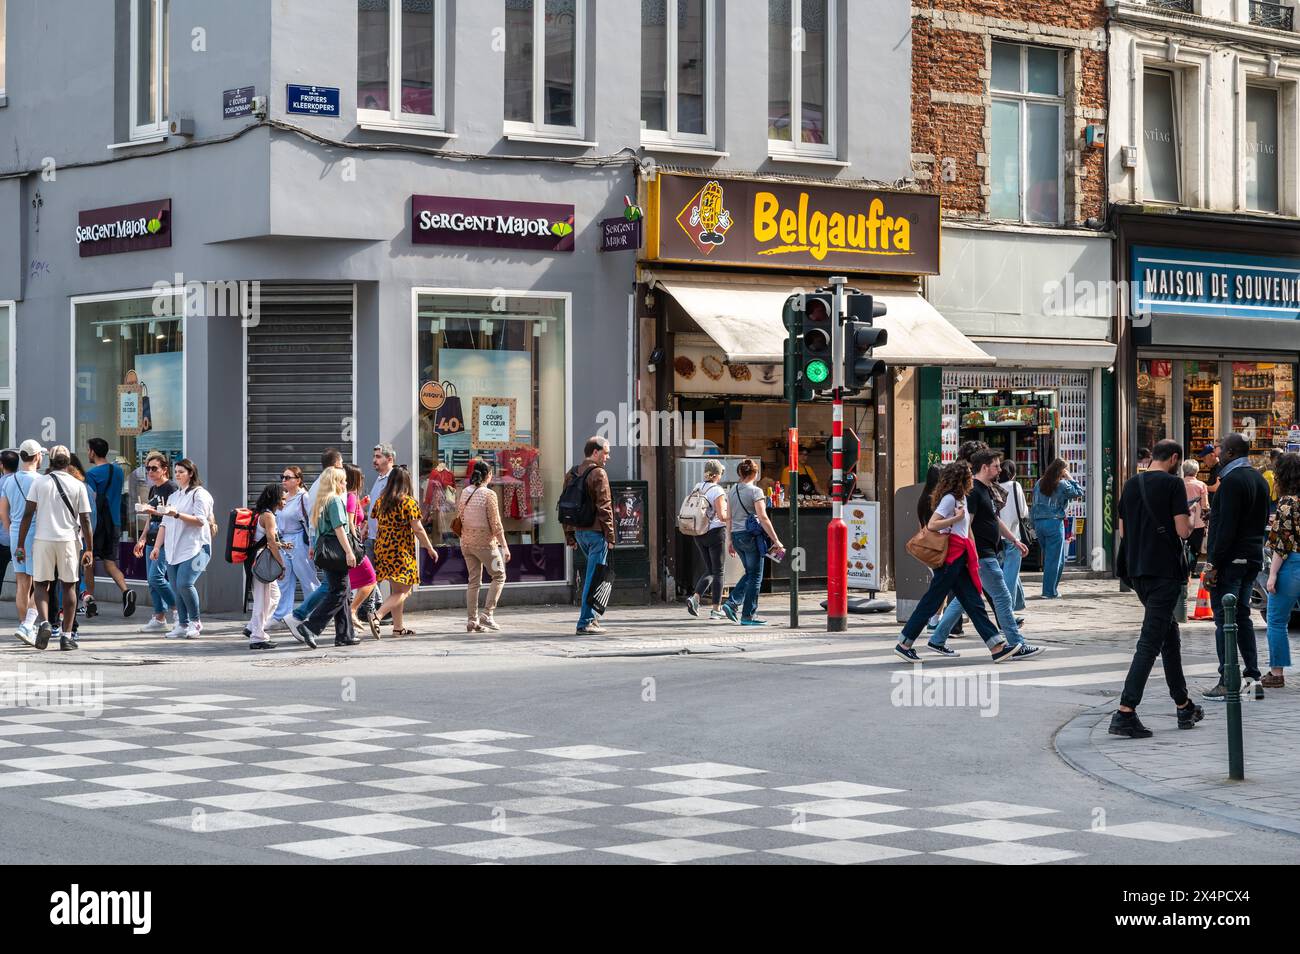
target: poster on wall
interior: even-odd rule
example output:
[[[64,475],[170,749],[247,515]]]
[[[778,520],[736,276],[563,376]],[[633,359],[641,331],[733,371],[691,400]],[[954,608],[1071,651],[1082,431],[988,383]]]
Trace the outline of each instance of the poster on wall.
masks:
[[[151,450],[157,450],[167,455],[170,461],[184,457],[184,354],[180,351],[137,356],[134,369],[127,372],[125,384],[138,384],[141,391],[141,432],[136,443],[137,464],[143,460],[143,455]]]
[[[471,447],[503,450],[515,445],[516,400],[512,398],[487,397],[473,397],[471,409],[472,433]]]
[[[613,500],[616,548],[639,547],[646,547],[644,518],[645,510],[645,487],[640,484],[627,484],[616,482],[616,487],[613,491]]]
[[[532,355],[527,352],[443,348],[438,353],[438,374],[434,374],[431,367],[420,370],[423,379],[438,379],[446,396],[436,415],[445,417],[453,403],[462,424],[458,430],[450,431],[436,426],[438,458],[461,475],[473,449],[473,410],[476,399],[513,401],[515,413],[511,415],[514,444],[531,445],[535,441],[531,429],[532,387]],[[462,409],[468,407],[472,417],[467,422]]]
[[[843,507],[843,518],[847,526],[848,536],[848,566],[847,579],[849,588],[876,592],[880,591],[879,524],[879,503],[854,499]]]
[[[141,433],[142,417],[141,413],[143,397],[142,390],[137,384],[123,384],[118,387],[118,404],[116,433],[120,436],[137,436]]]

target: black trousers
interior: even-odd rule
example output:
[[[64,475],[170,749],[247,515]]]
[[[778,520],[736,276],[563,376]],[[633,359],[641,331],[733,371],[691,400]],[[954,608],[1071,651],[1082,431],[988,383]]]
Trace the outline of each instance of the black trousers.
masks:
[[[998,629],[984,609],[979,592],[969,574],[967,566],[968,557],[964,554],[955,561],[935,570],[929,588],[918,603],[902,630],[902,641],[909,645],[918,637],[931,617],[943,604],[945,598],[951,593],[957,598],[973,622],[980,637],[990,646],[1001,640]]]
[[[12,560],[12,552],[10,548],[6,543],[0,546],[0,581],[2,581]]]
[[[1192,529],[1188,542],[1193,556],[1194,562],[1199,562],[1201,557],[1204,540],[1206,533],[1206,527]]]
[[[723,554],[727,530],[723,527],[717,527],[693,539],[702,561],[703,571],[695,586],[694,591],[697,596],[703,597],[706,592],[711,590],[713,606],[720,604],[724,582],[723,571]]]
[[[324,571],[324,584],[327,588],[325,596],[316,606],[306,621],[307,628],[314,634],[320,636],[325,625],[332,616],[335,623],[335,638],[349,638],[353,635],[349,596],[348,573],[346,569],[341,572]]]
[[[1261,568],[1259,563],[1233,564],[1218,569],[1216,584],[1209,588],[1215,624],[1216,647],[1220,682],[1223,676],[1225,656],[1223,597],[1230,592],[1237,597],[1236,621],[1237,625],[1237,643],[1241,656],[1241,675],[1259,679],[1261,674],[1259,670],[1256,637],[1250,604],[1250,598],[1253,584]]]
[[[1176,704],[1181,706],[1188,700],[1188,694],[1181,661],[1180,629],[1175,614],[1180,591],[1185,592],[1186,581],[1178,578],[1150,577],[1134,577],[1131,583],[1145,609],[1142,626],[1135,652],[1120,700],[1122,705],[1136,709],[1140,702],[1157,655],[1162,659],[1165,677],[1171,697]]]

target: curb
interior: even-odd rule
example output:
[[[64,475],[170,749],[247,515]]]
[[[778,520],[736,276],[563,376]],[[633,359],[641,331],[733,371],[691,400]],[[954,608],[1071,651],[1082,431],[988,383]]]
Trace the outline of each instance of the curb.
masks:
[[[1191,793],[1186,793],[1119,767],[1096,750],[1091,740],[1092,730],[1104,719],[1109,717],[1117,703],[1112,700],[1078,714],[1058,730],[1052,741],[1056,752],[1070,767],[1083,774],[1154,800],[1198,811],[1248,825],[1292,835],[1300,835],[1300,822],[1253,810],[1235,807]],[[1225,779],[1225,784],[1233,784]]]

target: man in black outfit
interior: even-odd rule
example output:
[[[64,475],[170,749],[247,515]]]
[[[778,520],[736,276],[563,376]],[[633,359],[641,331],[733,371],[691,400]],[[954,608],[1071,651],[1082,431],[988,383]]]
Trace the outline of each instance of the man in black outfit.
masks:
[[[1243,692],[1260,679],[1255,635],[1250,608],[1252,586],[1263,564],[1263,546],[1269,515],[1270,492],[1266,480],[1249,462],[1250,444],[1242,434],[1232,433],[1223,439],[1213,513],[1209,527],[1205,578],[1210,594],[1215,623],[1219,678],[1216,686],[1202,694],[1209,701],[1224,701],[1227,693],[1223,680],[1225,651],[1223,597],[1230,592],[1237,597],[1237,640],[1242,659]]]
[[[1157,654],[1162,658],[1166,681],[1177,710],[1178,728],[1189,729],[1204,717],[1203,709],[1190,701],[1181,662],[1180,631],[1175,612],[1181,594],[1185,595],[1186,577],[1181,565],[1182,542],[1191,534],[1185,487],[1179,474],[1183,456],[1182,447],[1172,440],[1162,440],[1152,448],[1152,462],[1146,471],[1136,474],[1124,486],[1119,503],[1119,528],[1123,558],[1122,574],[1138,595],[1145,609],[1140,635],[1118,708],[1111,721],[1108,733],[1133,738],[1149,738],[1153,733],[1138,720],[1136,712]]]

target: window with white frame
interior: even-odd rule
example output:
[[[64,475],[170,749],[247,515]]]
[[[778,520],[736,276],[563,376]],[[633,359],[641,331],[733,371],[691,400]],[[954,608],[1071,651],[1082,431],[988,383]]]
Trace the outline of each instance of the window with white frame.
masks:
[[[9,303],[0,303],[0,447],[14,446],[13,417],[15,332],[14,321],[14,306]]]
[[[714,0],[641,0],[641,117],[642,139],[648,141],[677,141],[711,146],[712,116],[712,81],[713,65],[711,52],[714,18]]]
[[[444,0],[358,0],[357,110],[359,122],[408,125],[441,128],[444,124],[442,66],[444,42]]]
[[[169,46],[167,41],[170,0],[131,0],[130,47],[130,134],[132,139],[156,136],[166,129],[168,105],[168,69]]]
[[[583,90],[586,0],[505,0],[505,124],[507,133],[554,135],[571,138],[580,138],[583,112]]]
[[[1143,198],[1151,201],[1177,203],[1181,200],[1179,132],[1178,128],[1177,85],[1174,73],[1166,70],[1146,69],[1143,78],[1143,121],[1142,136]]]
[[[773,154],[787,154],[833,157],[834,86],[836,77],[834,24],[835,0],[769,0],[769,58],[768,69],[769,91],[769,151]]]
[[[1055,225],[1062,220],[1063,170],[1062,130],[1064,107],[1061,51],[1051,49],[996,42],[992,43],[992,103],[990,161],[991,190],[989,211],[993,218]]]
[[[1280,147],[1279,96],[1276,88],[1249,85],[1246,91],[1246,114],[1244,150],[1244,177],[1246,189],[1246,208],[1253,211],[1275,212],[1279,210],[1279,169]]]

